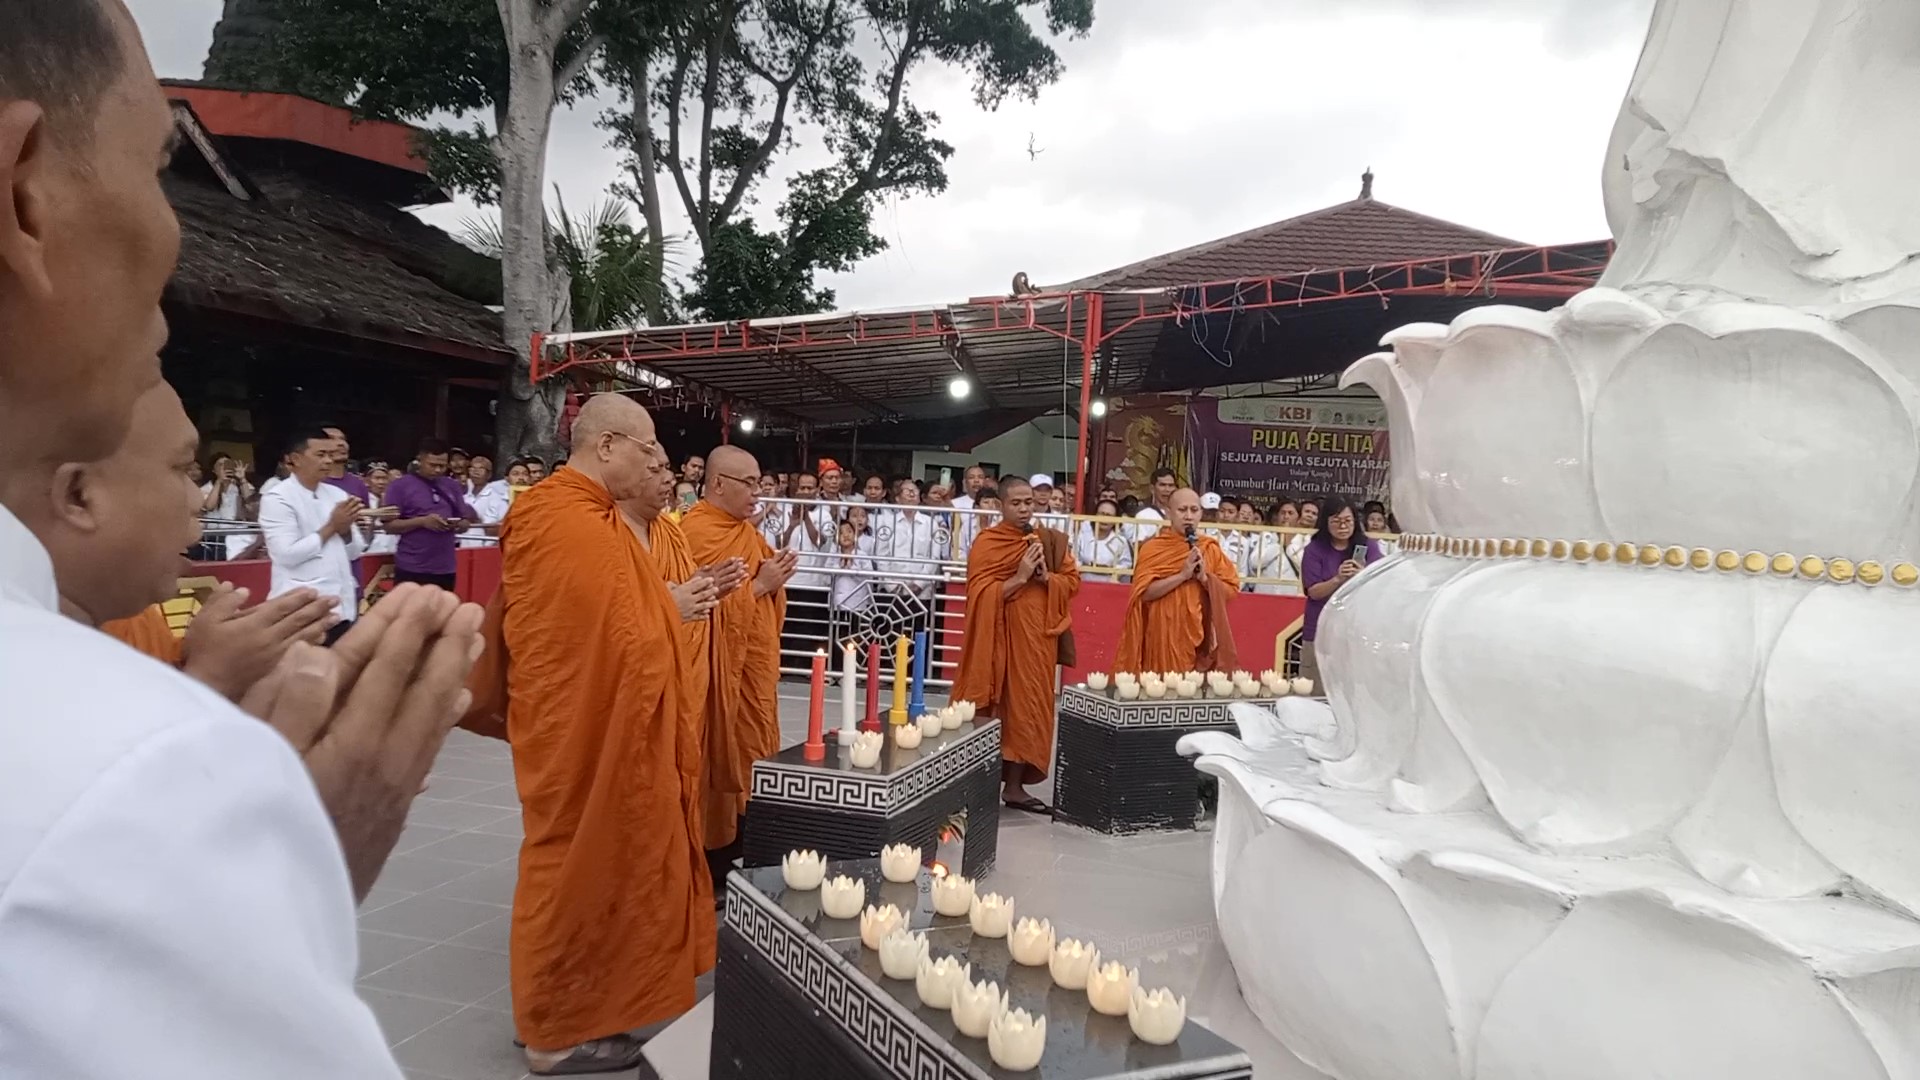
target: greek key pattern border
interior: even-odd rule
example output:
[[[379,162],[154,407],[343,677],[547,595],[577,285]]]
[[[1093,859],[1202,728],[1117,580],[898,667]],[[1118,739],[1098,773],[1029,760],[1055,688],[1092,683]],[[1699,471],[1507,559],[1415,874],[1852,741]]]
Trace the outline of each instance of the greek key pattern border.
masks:
[[[1228,708],[1237,702],[1271,709],[1278,699],[1270,698],[1202,699],[1174,699],[1121,701],[1075,687],[1065,687],[1062,692],[1059,706],[1062,713],[1113,728],[1160,728],[1237,727]]]
[[[987,1074],[946,1045],[888,993],[874,986],[825,945],[815,945],[807,931],[765,897],[736,880],[726,893],[725,924],[743,937],[760,956],[778,970],[797,991],[859,1045],[875,1061],[903,1080],[987,1080]]]
[[[974,730],[966,736],[892,774],[886,775],[820,769],[766,761],[754,763],[750,796],[755,799],[885,816],[903,810],[971,770],[991,761],[997,769],[1000,752],[1000,721],[990,719],[976,722]]]

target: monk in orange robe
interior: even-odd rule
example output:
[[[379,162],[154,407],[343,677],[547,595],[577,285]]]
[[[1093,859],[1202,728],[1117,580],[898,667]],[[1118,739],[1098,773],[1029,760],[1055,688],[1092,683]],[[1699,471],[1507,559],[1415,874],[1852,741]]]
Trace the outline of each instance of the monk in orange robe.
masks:
[[[163,662],[184,667],[185,672],[236,702],[273,668],[294,640],[318,641],[331,618],[332,600],[321,600],[312,590],[297,590],[242,611],[247,592],[223,587],[207,600],[185,642],[175,636],[158,604],[179,594],[179,578],[192,567],[182,553],[201,538],[199,490],[187,477],[198,447],[198,434],[171,386],[162,381],[138,398],[127,434],[113,455],[96,462],[61,465],[55,482],[67,486],[61,512],[35,531],[53,562],[64,612]]]
[[[709,455],[705,494],[679,522],[698,565],[740,559],[750,586],[734,590],[712,611],[712,671],[708,701],[703,790],[704,842],[717,889],[724,888],[725,872],[737,857],[740,819],[746,805],[753,763],[779,751],[778,683],[780,675],[780,636],[785,617],[785,585],[798,564],[795,551],[773,551],[752,521],[757,506],[760,469],[752,454],[735,446],[719,446]]]
[[[1001,719],[1003,802],[1011,808],[1044,814],[1048,808],[1026,791],[1025,785],[1045,778],[1051,758],[1055,724],[1055,676],[1063,635],[1070,635],[1071,603],[1081,583],[1067,536],[1050,528],[1034,526],[1035,494],[1027,481],[1012,477],[1001,480],[998,490],[1002,511],[1002,521],[977,533],[968,554],[965,634],[953,699],[973,701],[983,714]]]
[[[632,399],[608,393],[587,400],[574,423],[570,461],[520,497],[502,527],[501,631],[506,651],[507,726],[524,826],[510,936],[512,1004],[530,1070],[539,1075],[635,1069],[644,1054],[633,1030],[685,1013],[695,1002],[695,978],[714,964],[715,926],[710,882],[695,833],[699,749],[687,717],[686,665],[677,606],[654,560],[616,506],[644,492],[657,446],[652,417]]]
[[[1233,670],[1237,657],[1227,609],[1240,587],[1237,571],[1214,537],[1194,534],[1201,517],[1200,496],[1190,489],[1180,489],[1168,501],[1171,528],[1162,529],[1138,546],[1129,605],[1114,663],[1115,670],[1128,672]]]

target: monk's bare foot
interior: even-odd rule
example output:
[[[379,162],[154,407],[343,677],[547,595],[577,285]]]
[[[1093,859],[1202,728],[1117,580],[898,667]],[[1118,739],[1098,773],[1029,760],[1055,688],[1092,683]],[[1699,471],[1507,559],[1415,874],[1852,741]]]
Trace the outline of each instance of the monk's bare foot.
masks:
[[[545,1051],[527,1048],[525,1053],[530,1072],[542,1076],[579,1075],[618,1072],[634,1069],[644,1062],[644,1040],[629,1034],[622,1033],[561,1050]]]
[[[1002,794],[1003,804],[1009,808],[1042,815],[1051,814],[1051,808],[1025,790],[1024,785],[1004,785]]]

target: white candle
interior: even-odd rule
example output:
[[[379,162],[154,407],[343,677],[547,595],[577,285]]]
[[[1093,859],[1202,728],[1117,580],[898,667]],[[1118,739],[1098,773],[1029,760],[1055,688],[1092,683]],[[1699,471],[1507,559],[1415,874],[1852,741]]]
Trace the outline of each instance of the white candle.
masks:
[[[856,697],[857,670],[856,665],[856,649],[850,641],[844,646],[843,655],[841,735],[843,745],[847,745],[857,732],[858,724]]]

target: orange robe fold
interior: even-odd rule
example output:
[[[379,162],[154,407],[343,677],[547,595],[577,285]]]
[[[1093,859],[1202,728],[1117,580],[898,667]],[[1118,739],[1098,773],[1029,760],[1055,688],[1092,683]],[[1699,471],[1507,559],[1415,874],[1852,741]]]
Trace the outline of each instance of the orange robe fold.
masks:
[[[1150,603],[1144,596],[1151,584],[1179,573],[1190,551],[1185,537],[1170,529],[1162,529],[1138,547],[1128,610],[1114,661],[1116,672],[1233,670],[1237,665],[1237,654],[1228,617],[1228,606],[1240,587],[1237,572],[1215,538],[1203,535],[1196,540],[1209,580],[1205,585],[1190,580]]]
[[[734,841],[750,788],[752,764],[780,750],[778,695],[781,632],[786,604],[784,588],[756,600],[752,584],[762,562],[775,554],[756,527],[703,501],[688,510],[679,523],[697,567],[740,556],[745,562],[748,578],[710,612],[712,654],[706,716],[702,818],[707,849],[722,849]]]
[[[129,618],[109,621],[100,625],[100,630],[138,651],[172,666],[179,666],[182,658],[181,640],[174,635],[161,605],[156,604]]]
[[[524,825],[510,943],[512,997],[518,1033],[533,1048],[552,1051],[674,1017],[695,1004],[694,978],[714,964],[715,928],[712,889],[694,822],[699,749],[685,721],[686,695],[679,613],[665,581],[605,489],[576,470],[562,469],[522,495],[502,528],[502,632],[507,651],[507,722]]]
[[[708,618],[679,622],[686,695],[683,711],[687,736],[701,765],[697,770],[689,810],[693,817],[694,836],[704,837],[704,799],[698,777],[704,775],[710,690],[713,678],[712,624]],[[681,584],[692,578],[698,568],[689,543],[679,522],[663,513],[656,516],[647,531],[653,559],[669,586]]]
[[[1080,586],[1080,574],[1065,538],[1043,527],[1030,536],[1003,521],[978,533],[968,555],[965,633],[953,699],[973,701],[983,714],[1001,719],[1002,760],[1024,765],[1024,784],[1045,778],[1051,759],[1055,722],[1055,671],[1059,637],[1071,627],[1071,603]],[[1035,578],[1009,596],[1002,594],[1005,583],[1015,576],[1027,546],[1049,532],[1058,537],[1051,545],[1063,553],[1043,583]]]

